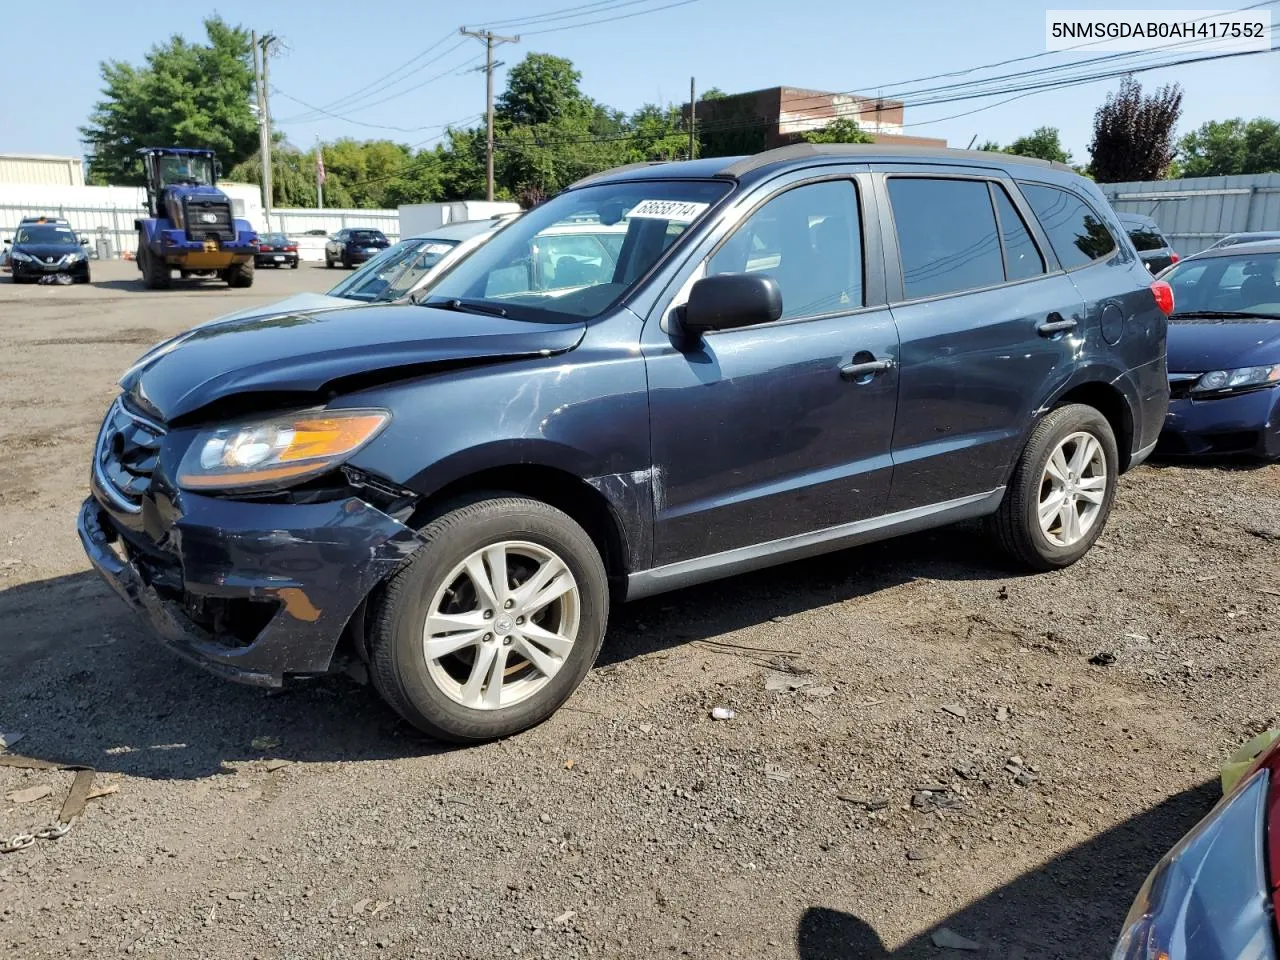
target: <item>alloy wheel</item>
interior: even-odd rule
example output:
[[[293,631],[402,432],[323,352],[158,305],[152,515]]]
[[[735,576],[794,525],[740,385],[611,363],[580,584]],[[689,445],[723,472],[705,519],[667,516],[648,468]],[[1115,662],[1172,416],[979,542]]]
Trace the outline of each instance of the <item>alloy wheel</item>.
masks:
[[[1041,478],[1037,509],[1040,529],[1052,545],[1066,547],[1076,544],[1089,534],[1101,513],[1107,493],[1107,463],[1103,446],[1093,434],[1086,432],[1075,432],[1063,439],[1056,447],[1047,462]]]

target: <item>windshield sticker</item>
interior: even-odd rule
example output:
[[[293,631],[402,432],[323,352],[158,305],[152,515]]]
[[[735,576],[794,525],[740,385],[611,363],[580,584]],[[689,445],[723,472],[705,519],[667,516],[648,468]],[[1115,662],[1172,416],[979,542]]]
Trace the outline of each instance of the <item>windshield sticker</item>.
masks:
[[[673,222],[690,223],[709,207],[709,203],[701,202],[658,200],[643,200],[627,213],[627,219],[659,219]]]

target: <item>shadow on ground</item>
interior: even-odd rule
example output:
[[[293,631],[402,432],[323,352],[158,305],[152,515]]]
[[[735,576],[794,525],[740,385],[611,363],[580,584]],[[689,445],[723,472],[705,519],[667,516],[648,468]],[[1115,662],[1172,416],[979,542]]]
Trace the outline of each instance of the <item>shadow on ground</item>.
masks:
[[[799,960],[908,960],[966,956],[1010,960],[1073,960],[1108,957],[1135,895],[1152,866],[1208,811],[1221,794],[1215,780],[1179,794],[1072,849],[947,917],[933,930],[917,936],[896,950],[888,950],[871,924],[853,914],[814,905],[805,912],[795,935]],[[939,949],[930,937],[941,926],[982,945],[983,951],[967,953]]]
[[[14,586],[0,592],[0,677],[0,729],[22,731],[26,737],[17,751],[35,757],[158,779],[193,779],[226,771],[225,763],[268,756],[297,761],[373,760],[422,755],[453,748],[424,739],[388,710],[371,690],[339,676],[302,682],[274,691],[244,687],[207,674],[154,643],[145,629],[95,574],[83,573]],[[1007,574],[973,546],[977,530],[960,527],[834,554],[617,608],[599,663],[606,665],[841,600],[857,597],[922,576],[941,579],[985,579]]]

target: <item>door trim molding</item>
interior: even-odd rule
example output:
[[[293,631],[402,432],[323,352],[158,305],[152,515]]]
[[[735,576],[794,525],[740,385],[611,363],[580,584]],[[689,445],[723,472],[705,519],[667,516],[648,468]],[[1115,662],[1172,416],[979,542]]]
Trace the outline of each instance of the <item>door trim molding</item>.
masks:
[[[628,574],[626,600],[632,600],[743,572],[986,515],[995,512],[1003,498],[1005,487],[1001,486],[985,492],[844,524],[669,564]]]

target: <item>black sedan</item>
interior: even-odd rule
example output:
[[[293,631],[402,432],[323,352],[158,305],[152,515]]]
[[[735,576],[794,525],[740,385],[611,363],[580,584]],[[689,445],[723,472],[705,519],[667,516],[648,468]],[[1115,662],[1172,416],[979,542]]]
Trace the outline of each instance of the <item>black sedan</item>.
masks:
[[[1159,276],[1173,287],[1174,311],[1169,318],[1168,361],[1171,400],[1159,451],[1170,455],[1243,454],[1269,459],[1280,459],[1280,240],[1210,249],[1185,259]]]
[[[20,225],[12,241],[3,241],[8,248],[8,260],[15,283],[36,282],[46,277],[54,279],[65,275],[76,282],[89,283],[90,271],[87,252],[83,248],[87,241],[79,239],[68,225],[56,223],[25,223]]]
[[[266,266],[298,268],[299,262],[298,245],[283,233],[268,233],[260,236],[258,248],[255,257],[255,265],[259,267]]]
[[[325,248],[325,256],[326,266],[332,268],[339,262],[345,267],[350,268],[356,264],[362,263],[389,247],[391,243],[380,230],[365,228],[342,229],[330,239]]]

